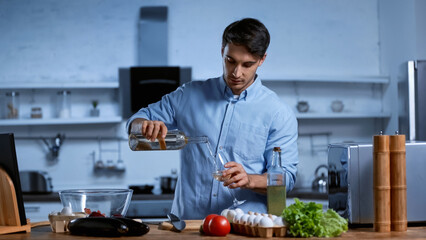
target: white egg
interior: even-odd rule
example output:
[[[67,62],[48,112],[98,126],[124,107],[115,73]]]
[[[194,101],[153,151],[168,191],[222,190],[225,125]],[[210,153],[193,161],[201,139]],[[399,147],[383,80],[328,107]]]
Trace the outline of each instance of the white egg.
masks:
[[[240,220],[240,224],[247,224],[248,222],[248,218],[251,216],[249,214],[244,214],[241,218]]]
[[[239,224],[242,216],[245,214],[243,213],[237,213],[234,218],[233,221],[233,223],[235,223]]]
[[[262,227],[273,227],[274,224],[272,220],[268,217],[264,217],[264,219],[263,217],[259,223],[259,226]]]
[[[260,215],[257,215],[253,222],[253,226],[258,226],[262,218],[263,220],[264,216]]]
[[[227,212],[227,216],[226,217],[230,223],[233,223],[233,220],[236,214],[236,211],[234,210],[230,210]]]
[[[278,217],[276,215],[271,215],[270,217],[273,221]]]
[[[221,213],[220,215],[226,217],[227,217],[227,212],[228,214],[229,209],[224,209]]]
[[[237,214],[239,213],[244,214],[244,211],[240,208],[236,208],[235,210]]]
[[[268,215],[269,214],[265,213],[260,214],[265,217],[268,217]]]
[[[283,218],[281,217],[276,217],[273,222],[274,224],[274,226],[281,226],[279,227],[284,226]]]
[[[72,211],[71,207],[67,207],[69,206],[65,207],[61,210],[61,215],[72,215]]]
[[[248,219],[247,225],[253,226],[254,220],[257,216],[258,215],[250,215]]]

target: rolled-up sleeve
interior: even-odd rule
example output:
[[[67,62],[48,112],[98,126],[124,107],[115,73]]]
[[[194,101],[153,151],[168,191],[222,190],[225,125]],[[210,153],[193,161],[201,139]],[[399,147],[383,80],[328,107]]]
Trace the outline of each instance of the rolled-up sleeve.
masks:
[[[164,122],[168,128],[174,128],[176,125],[175,115],[176,109],[179,105],[179,102],[182,96],[185,85],[183,85],[172,92],[163,96],[161,100],[157,102],[148,105],[148,107],[140,109],[138,112],[133,115],[127,120],[126,127],[127,132],[129,132],[132,121],[137,118],[144,118],[149,120],[153,120],[160,121]]]
[[[285,107],[278,111],[275,116],[272,120],[270,131],[266,146],[264,155],[267,162],[267,168],[271,165],[272,161],[272,153],[274,147],[281,147],[281,156],[282,166],[286,173],[286,188],[287,192],[293,189],[296,179],[298,160],[298,148],[297,144],[298,134],[298,125],[297,120],[292,110],[287,107]]]

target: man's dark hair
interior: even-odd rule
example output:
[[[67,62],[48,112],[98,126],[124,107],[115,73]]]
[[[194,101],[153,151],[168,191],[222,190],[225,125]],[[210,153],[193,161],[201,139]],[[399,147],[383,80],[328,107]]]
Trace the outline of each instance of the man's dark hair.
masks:
[[[251,18],[244,18],[244,19],[231,23],[224,31],[222,38],[222,46],[223,48],[230,43],[241,46],[245,46],[250,53],[261,58],[264,56],[269,45],[270,41],[270,35],[266,27],[259,20]]]

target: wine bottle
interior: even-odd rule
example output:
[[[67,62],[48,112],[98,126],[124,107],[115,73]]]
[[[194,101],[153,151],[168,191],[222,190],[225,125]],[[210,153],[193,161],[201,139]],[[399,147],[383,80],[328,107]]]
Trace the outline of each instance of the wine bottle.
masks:
[[[190,137],[185,135],[182,131],[176,130],[172,130],[167,132],[167,134],[165,138],[158,137],[155,141],[151,141],[141,134],[135,134],[133,133],[129,134],[129,146],[131,150],[136,151],[159,150],[178,150],[184,148],[187,144],[192,143],[208,143],[208,139],[206,136],[196,137]]]
[[[286,184],[285,171],[282,167],[281,162],[281,151],[280,147],[274,147],[273,152],[272,162],[271,166],[267,169],[267,209],[269,214],[277,215],[278,216],[282,215],[282,213],[286,206]]]

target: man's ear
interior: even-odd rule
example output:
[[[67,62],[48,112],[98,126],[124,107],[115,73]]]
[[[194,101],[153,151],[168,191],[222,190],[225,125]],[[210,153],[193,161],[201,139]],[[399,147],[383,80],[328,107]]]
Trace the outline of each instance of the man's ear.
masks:
[[[224,47],[221,47],[221,55],[223,58],[224,51]]]
[[[266,52],[262,58],[261,58],[258,66],[261,66],[265,60],[267,55],[267,54]]]

